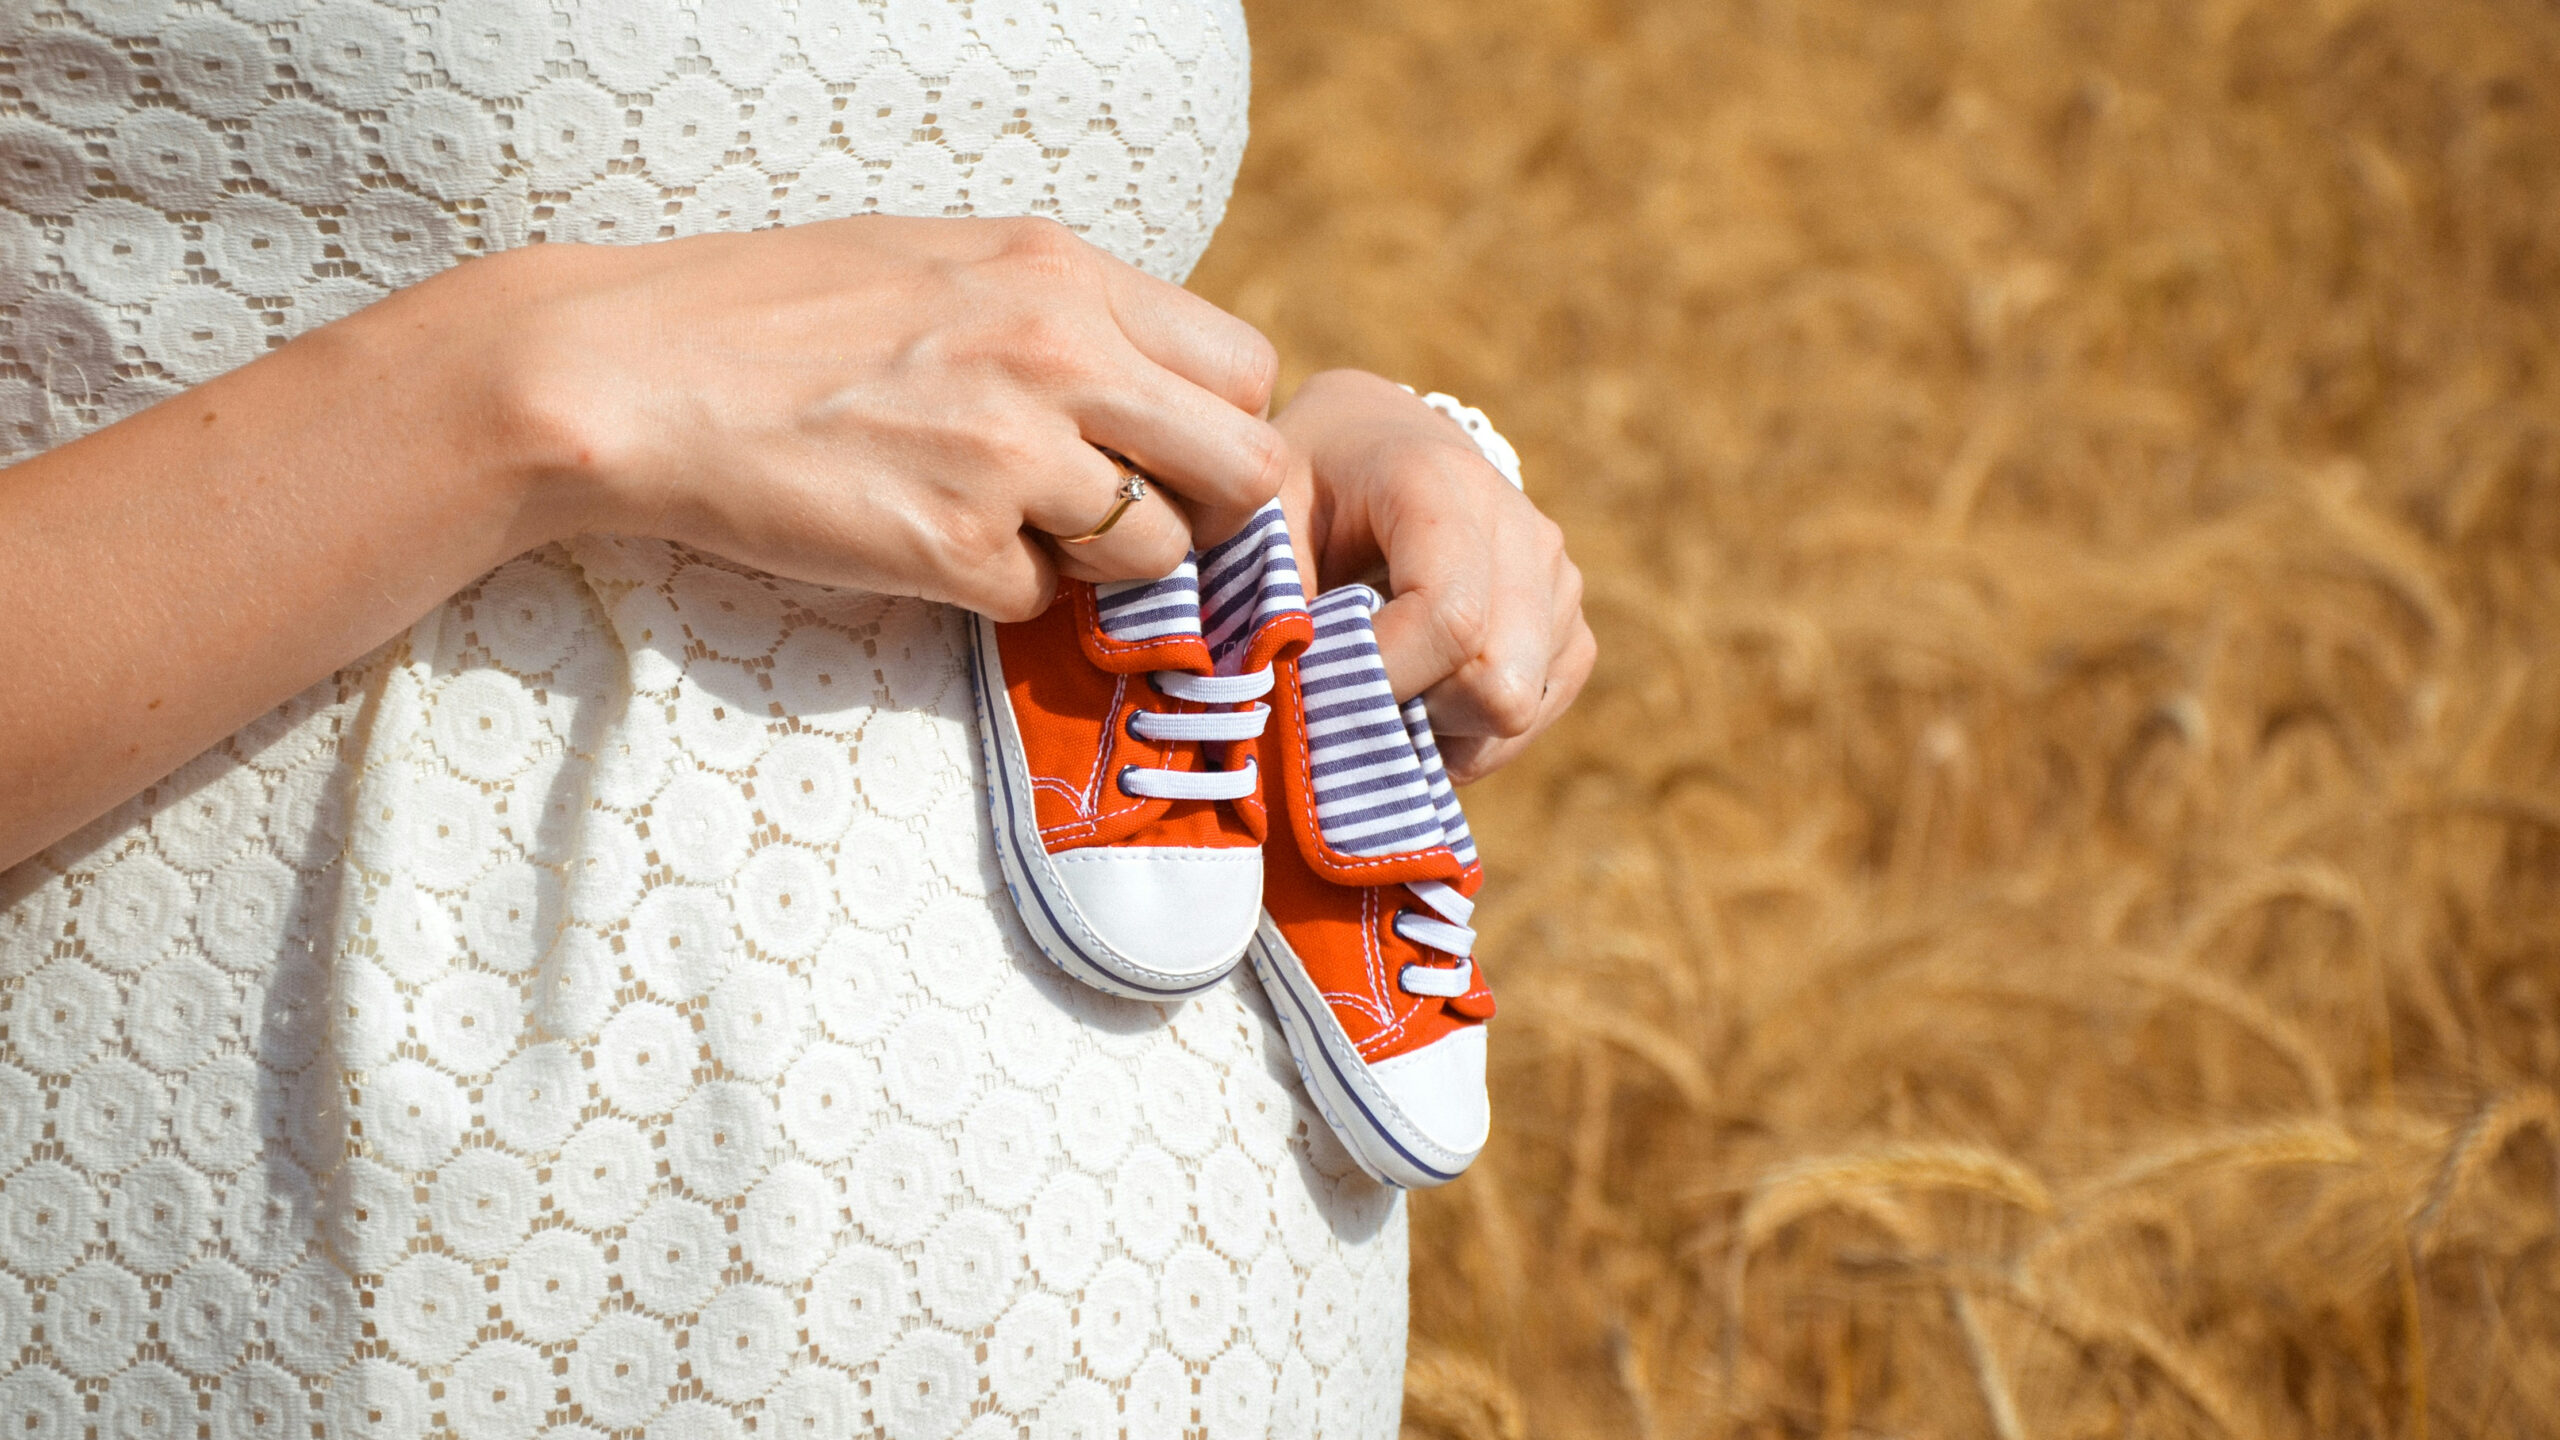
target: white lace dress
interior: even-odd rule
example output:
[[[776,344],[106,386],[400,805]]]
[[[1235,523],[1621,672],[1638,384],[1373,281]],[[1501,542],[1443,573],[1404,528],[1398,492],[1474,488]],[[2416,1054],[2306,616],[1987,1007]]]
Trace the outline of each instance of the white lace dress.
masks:
[[[1112,1002],[1066,982],[1029,948],[998,882],[980,805],[957,625],[933,606],[781,582],[661,543],[593,539],[527,556],[0,882],[0,1430],[13,1437],[458,1436],[1330,1436],[1394,1435],[1404,1346],[1405,1213],[1337,1150],[1307,1105],[1249,978],[1176,1009]],[[0,8],[0,447],[19,455],[85,432],[467,255],[545,238],[628,241],[861,212],[1051,214],[1159,275],[1184,275],[1218,219],[1245,135],[1246,37],[1235,0],[719,0],[461,0],[418,6],[338,0],[19,0]]]

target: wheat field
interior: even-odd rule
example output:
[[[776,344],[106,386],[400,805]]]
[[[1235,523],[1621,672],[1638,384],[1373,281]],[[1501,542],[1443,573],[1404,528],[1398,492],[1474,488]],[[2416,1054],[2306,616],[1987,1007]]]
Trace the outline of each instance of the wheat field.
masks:
[[[1505,425],[1589,573],[1603,665],[1583,703],[1528,759],[1468,794],[1492,864],[1481,951],[1498,991],[1495,1143],[1467,1180],[1417,1200],[1408,1435],[1442,1440],[1726,1436],[2552,1436],[2560,1415],[2560,344],[2560,12],[2537,0],[1288,0],[1256,0],[1255,138],[1231,217],[1194,286],[1269,331],[1293,374],[1350,363],[1467,396]]]

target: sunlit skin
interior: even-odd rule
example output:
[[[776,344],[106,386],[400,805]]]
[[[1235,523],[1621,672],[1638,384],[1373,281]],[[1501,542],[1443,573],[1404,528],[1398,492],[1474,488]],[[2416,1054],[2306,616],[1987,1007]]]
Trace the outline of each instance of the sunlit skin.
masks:
[[[1565,550],[1562,533],[1482,458],[1461,430],[1398,386],[1377,376],[1349,370],[1320,373],[1304,383],[1275,422],[1305,462],[1313,481],[1306,519],[1295,524],[1321,577],[1347,581],[1383,567],[1391,600],[1374,618],[1381,651],[1399,698],[1426,694],[1444,759],[1460,783],[1483,777],[1509,762],[1577,698],[1596,661],[1596,643],[1582,612],[1583,578]]]
[[[541,246],[458,267],[121,423],[0,472],[0,674],[0,866],[13,865],[404,628],[478,575],[526,549],[591,531],[670,538],[795,579],[939,599],[1009,619],[1037,613],[1061,574],[1100,580],[1162,575],[1191,545],[1220,539],[1287,483],[1323,570],[1348,578],[1383,563],[1401,594],[1379,625],[1398,691],[1429,694],[1463,779],[1497,767],[1578,693],[1591,661],[1577,578],[1549,527],[1445,420],[1384,380],[1342,372],[1318,378],[1268,421],[1276,357],[1251,326],[1040,221],[862,219],[629,248]],[[1059,548],[1045,536],[1085,531],[1108,507],[1119,476],[1096,444],[1124,452],[1162,484],[1096,544]]]

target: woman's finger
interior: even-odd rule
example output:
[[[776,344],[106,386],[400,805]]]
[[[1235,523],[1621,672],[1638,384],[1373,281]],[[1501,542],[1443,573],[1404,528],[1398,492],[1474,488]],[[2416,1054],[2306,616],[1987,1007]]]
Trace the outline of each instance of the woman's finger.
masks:
[[[1411,478],[1393,491],[1401,497],[1423,492],[1425,501],[1401,500],[1382,521],[1379,538],[1394,595],[1374,619],[1382,656],[1397,697],[1405,699],[1441,685],[1494,648],[1507,653],[1520,649],[1523,631],[1533,629],[1543,642],[1549,628],[1543,591],[1521,585],[1516,570],[1520,557],[1507,552],[1499,508],[1519,501],[1490,469],[1471,458],[1446,463],[1446,474]],[[1456,733],[1483,733],[1483,725],[1473,722]],[[1455,501],[1479,490],[1482,503]]]
[[[1057,560],[1060,573],[1071,578],[1099,582],[1158,579],[1172,572],[1193,547],[1190,519],[1177,496],[1161,485],[1148,484],[1142,497],[1122,507],[1126,474],[1097,450],[1087,447],[1095,459],[1102,461],[1107,480],[1093,484],[1079,483],[1079,518],[1050,524],[1033,520]],[[1119,514],[1104,534],[1090,540],[1077,540],[1115,512]]]
[[[1026,533],[1017,535],[989,559],[955,573],[952,593],[926,596],[983,614],[1002,623],[1028,621],[1044,613],[1058,589],[1056,564],[1042,542]]]
[[[1288,447],[1278,431],[1259,417],[1133,352],[1124,366],[1110,367],[1102,381],[1068,403],[1087,441],[1116,450],[1186,501],[1197,543],[1213,544],[1227,537],[1276,496],[1288,470]]]
[[[1579,625],[1580,580],[1553,527],[1495,478],[1485,506],[1452,505],[1441,495],[1425,520],[1399,513],[1384,540],[1396,596],[1376,617],[1380,647],[1397,695],[1426,694],[1432,706],[1435,728],[1450,735],[1513,737],[1529,733],[1539,721],[1556,662]]]
[[[1041,471],[1021,505],[1024,526],[1057,563],[1059,572],[1071,578],[1098,582],[1160,578],[1176,567],[1192,545],[1188,514],[1166,489],[1150,482],[1143,498],[1120,509],[1127,473],[1107,453],[1058,426],[1059,437],[1040,447],[1037,459]],[[1103,535],[1077,544],[1071,538],[1089,534],[1108,519],[1112,523]]]
[[[1593,670],[1597,655],[1596,638],[1577,619],[1574,638],[1558,656],[1554,673],[1542,698],[1537,720],[1523,735],[1509,737],[1450,734],[1441,738],[1439,748],[1454,783],[1467,784],[1492,774],[1515,759],[1575,702]]]
[[[1495,599],[1489,577],[1448,566],[1440,573],[1415,574],[1411,555],[1401,555],[1392,563],[1395,592],[1372,621],[1390,683],[1399,701],[1426,692],[1457,675],[1476,659],[1494,622]]]
[[[1523,594],[1517,587],[1503,587],[1482,651],[1421,692],[1432,703],[1435,730],[1454,735],[1517,737],[1532,732],[1549,689],[1549,664],[1552,657],[1551,625],[1544,598]]]
[[[1255,327],[1188,291],[1123,263],[1103,267],[1111,312],[1132,345],[1149,360],[1241,411],[1258,417],[1268,410],[1278,375],[1277,350]]]

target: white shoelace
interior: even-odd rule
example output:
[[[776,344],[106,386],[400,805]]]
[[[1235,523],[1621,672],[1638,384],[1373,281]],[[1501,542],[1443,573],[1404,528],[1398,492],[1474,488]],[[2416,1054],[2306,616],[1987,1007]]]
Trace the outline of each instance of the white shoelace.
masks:
[[[1200,713],[1136,711],[1129,728],[1143,739],[1176,742],[1234,742],[1255,739],[1263,733],[1272,709],[1259,701],[1274,688],[1273,670],[1266,668],[1236,676],[1205,676],[1173,671],[1156,672],[1151,678],[1158,692],[1196,704],[1250,706],[1241,710]],[[1131,766],[1123,767],[1118,776],[1120,790],[1134,797],[1216,801],[1236,800],[1252,794],[1258,785],[1258,763],[1249,757],[1241,768],[1193,772]]]
[[[1453,998],[1467,993],[1473,982],[1471,954],[1477,934],[1464,923],[1472,918],[1473,902],[1442,881],[1408,881],[1407,890],[1442,918],[1411,911],[1398,911],[1391,924],[1398,935],[1414,944],[1451,955],[1459,962],[1453,966],[1409,964],[1400,968],[1398,986],[1412,995],[1436,998]]]

